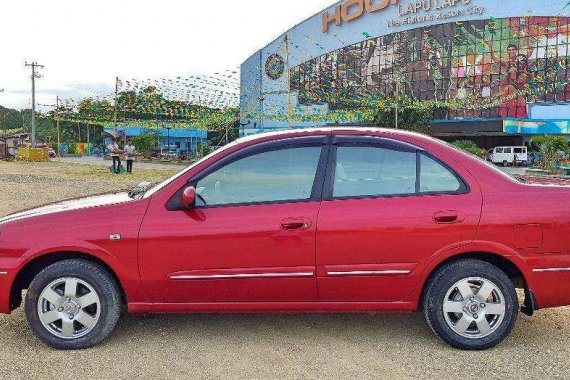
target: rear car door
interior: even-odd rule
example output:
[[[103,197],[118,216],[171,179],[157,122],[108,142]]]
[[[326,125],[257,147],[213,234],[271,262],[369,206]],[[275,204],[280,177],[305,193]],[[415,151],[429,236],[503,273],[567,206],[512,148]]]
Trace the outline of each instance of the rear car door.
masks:
[[[450,167],[430,153],[409,144],[384,138],[356,136],[334,137],[329,172],[318,221],[317,244],[317,279],[320,297],[324,301],[397,301],[405,299],[410,293],[422,269],[432,256],[453,246],[468,244],[474,239],[479,221],[482,200],[478,186],[471,187]]]

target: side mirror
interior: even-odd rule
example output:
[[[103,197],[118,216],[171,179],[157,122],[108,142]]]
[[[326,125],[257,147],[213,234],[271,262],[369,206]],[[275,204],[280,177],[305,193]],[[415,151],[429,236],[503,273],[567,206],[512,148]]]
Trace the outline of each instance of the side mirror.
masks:
[[[189,186],[184,189],[181,195],[180,200],[180,207],[183,209],[188,210],[194,208],[195,204],[196,196],[196,191],[194,187],[193,186]]]

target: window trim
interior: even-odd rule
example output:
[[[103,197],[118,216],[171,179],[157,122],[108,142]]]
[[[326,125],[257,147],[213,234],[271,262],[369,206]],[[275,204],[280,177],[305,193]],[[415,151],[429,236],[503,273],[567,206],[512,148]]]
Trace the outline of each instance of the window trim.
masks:
[[[275,141],[270,141],[253,145],[237,151],[226,156],[192,177],[170,198],[166,205],[167,211],[179,211],[183,210],[180,206],[180,195],[187,186],[192,186],[196,187],[199,181],[216,171],[232,163],[245,158],[263,153],[287,149],[291,149],[307,147],[320,147],[321,151],[319,157],[310,197],[306,199],[292,200],[283,200],[256,202],[246,202],[215,205],[196,205],[194,209],[199,210],[215,208],[241,207],[259,205],[284,204],[305,203],[318,201],[322,201],[324,179],[330,151],[330,135],[294,137]]]
[[[440,159],[431,154],[422,148],[396,140],[382,137],[364,136],[358,136],[343,138],[347,136],[335,136],[331,144],[331,153],[329,156],[328,170],[324,185],[323,194],[323,201],[350,200],[368,199],[391,198],[423,197],[428,196],[458,195],[469,194],[471,190],[467,182],[452,168]],[[334,179],[336,174],[337,152],[337,147],[370,147],[411,153],[415,152],[416,156],[416,192],[411,194],[390,194],[349,196],[336,197],[333,195],[334,189]],[[455,191],[449,191],[421,192],[421,158],[422,154],[438,163],[452,174],[458,181],[460,185],[459,189]]]

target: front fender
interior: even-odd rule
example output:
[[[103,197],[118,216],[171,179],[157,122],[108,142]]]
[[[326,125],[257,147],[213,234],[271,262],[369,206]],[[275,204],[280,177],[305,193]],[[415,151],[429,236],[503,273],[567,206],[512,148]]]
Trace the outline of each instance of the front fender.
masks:
[[[139,274],[136,247],[132,254],[128,253],[120,257],[109,250],[91,242],[75,240],[71,240],[55,246],[53,245],[41,245],[35,246],[27,250],[22,256],[15,258],[10,269],[6,269],[7,275],[2,279],[1,289],[3,290],[0,296],[0,312],[9,312],[9,299],[11,290],[14,285],[15,281],[25,268],[36,260],[55,255],[68,254],[70,258],[75,258],[82,257],[91,258],[102,263],[111,271],[119,281],[119,285],[123,290],[128,302],[146,302],[147,299],[143,291]]]

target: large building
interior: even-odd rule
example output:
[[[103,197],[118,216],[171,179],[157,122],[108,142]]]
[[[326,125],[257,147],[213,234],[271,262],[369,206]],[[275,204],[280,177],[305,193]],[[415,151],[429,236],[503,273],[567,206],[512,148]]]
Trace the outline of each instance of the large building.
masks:
[[[486,146],[501,144],[522,144],[535,134],[570,134],[570,7],[567,0],[347,0],[333,5],[294,27],[249,58],[241,67],[241,108],[243,135],[278,129],[342,123],[344,114],[356,113],[372,99],[385,99],[391,108],[390,100],[400,96],[443,105],[434,114],[433,134],[446,139],[471,138]]]

